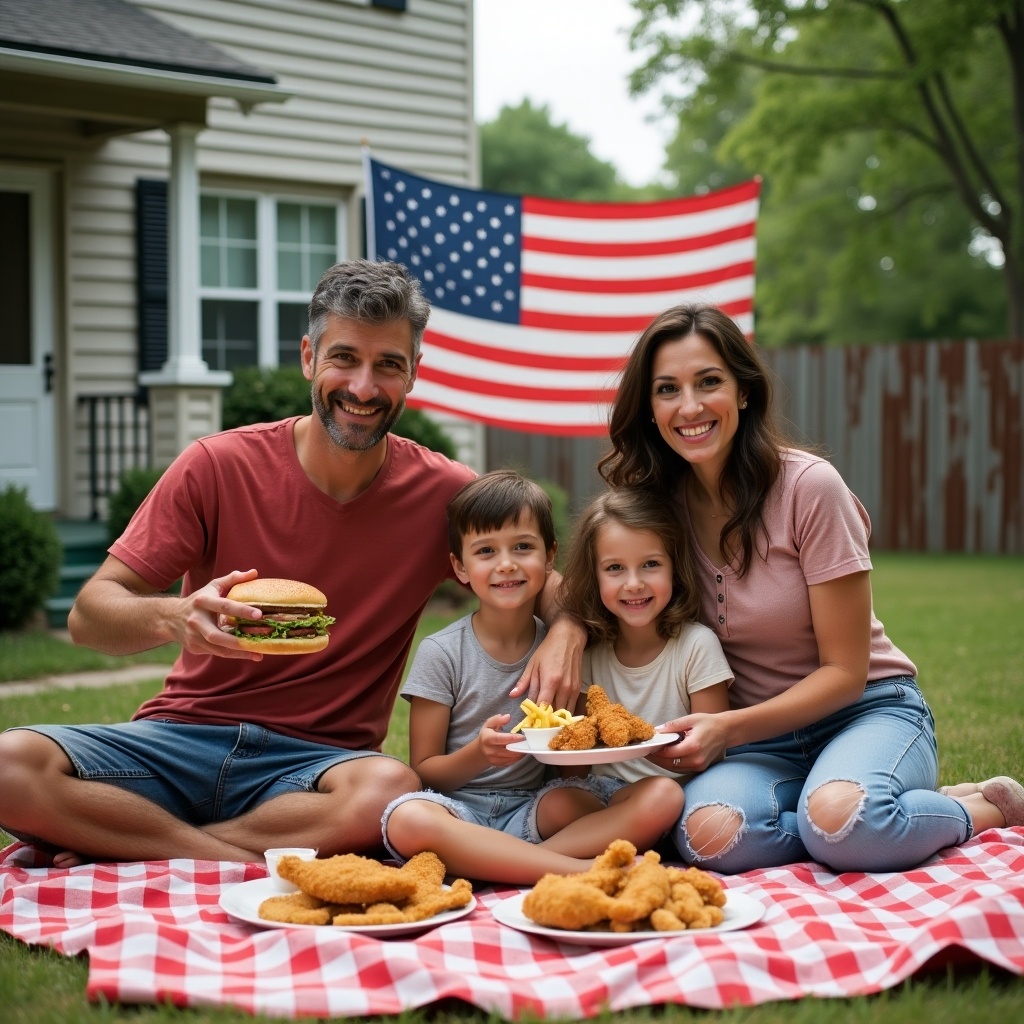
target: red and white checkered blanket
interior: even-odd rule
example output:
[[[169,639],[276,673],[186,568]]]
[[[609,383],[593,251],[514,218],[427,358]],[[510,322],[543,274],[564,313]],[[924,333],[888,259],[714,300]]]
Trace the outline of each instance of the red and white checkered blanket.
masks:
[[[524,1014],[577,1019],[643,1005],[681,1004],[710,1009],[813,996],[844,997],[889,989],[919,970],[957,959],[981,960],[1024,975],[1024,828],[987,831],[961,848],[946,850],[917,870],[896,874],[832,874],[811,862],[724,878],[727,888],[756,897],[768,907],[762,921],[744,930],[662,938],[606,949],[562,944],[497,924],[487,908],[516,890],[481,889],[474,913],[416,936],[384,940],[326,929],[262,929],[231,920],[217,905],[224,887],[266,875],[262,866],[182,860],[81,866],[67,871],[32,866],[37,851],[16,843],[0,853],[0,928],[27,943],[47,945],[67,955],[89,953],[88,997],[128,1003],[172,1002],[181,1006],[229,1005],[277,1017],[386,1015],[452,997],[513,1020]]]

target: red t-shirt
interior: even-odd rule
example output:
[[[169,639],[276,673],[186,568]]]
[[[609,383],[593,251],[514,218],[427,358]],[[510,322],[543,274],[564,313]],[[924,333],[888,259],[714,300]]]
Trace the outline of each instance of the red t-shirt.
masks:
[[[354,499],[339,504],[314,486],[301,468],[293,443],[294,419],[225,431],[192,443],[169,468],[110,551],[157,588],[166,588],[182,577],[186,594],[233,570],[257,569],[261,576],[300,579],[321,589],[328,597],[327,613],[337,618],[326,650],[302,656],[265,656],[260,663],[181,652],[160,693],[139,707],[134,718],[162,717],[197,724],[255,723],[287,735],[353,749],[380,749],[419,616],[439,582],[451,574],[444,509],[452,494],[475,475],[469,468],[403,438],[389,435],[386,461],[372,484]]]

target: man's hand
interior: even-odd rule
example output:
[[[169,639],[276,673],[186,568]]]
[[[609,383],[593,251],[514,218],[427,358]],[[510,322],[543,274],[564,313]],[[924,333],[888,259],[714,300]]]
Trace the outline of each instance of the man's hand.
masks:
[[[261,661],[264,655],[240,648],[236,636],[221,628],[225,617],[259,619],[263,613],[259,608],[229,600],[225,597],[235,585],[258,577],[257,569],[244,571],[235,571],[213,580],[205,586],[183,599],[180,613],[176,620],[175,639],[185,649],[192,653],[210,654],[222,657]]]
[[[223,614],[259,618],[260,610],[226,599],[226,594],[235,584],[256,578],[257,570],[235,571],[212,581],[204,587],[184,597],[169,595],[159,590],[114,555],[108,555],[101,567],[82,587],[69,614],[68,627],[74,643],[114,655],[135,654],[172,642],[191,652],[261,661],[262,655],[242,650],[236,637],[220,629]]]
[[[582,654],[586,640],[583,627],[566,616],[561,616],[552,623],[546,636],[533,655],[519,680],[508,695],[514,699],[525,694],[537,704],[549,704],[556,709],[565,708],[573,711],[580,691]]]

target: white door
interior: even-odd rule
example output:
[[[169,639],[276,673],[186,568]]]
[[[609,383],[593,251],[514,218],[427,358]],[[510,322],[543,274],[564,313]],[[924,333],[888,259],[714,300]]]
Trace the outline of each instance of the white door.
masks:
[[[16,169],[0,165],[0,362],[0,490],[11,484],[26,488],[31,504],[42,511],[56,508],[54,326],[53,179],[47,172]]]

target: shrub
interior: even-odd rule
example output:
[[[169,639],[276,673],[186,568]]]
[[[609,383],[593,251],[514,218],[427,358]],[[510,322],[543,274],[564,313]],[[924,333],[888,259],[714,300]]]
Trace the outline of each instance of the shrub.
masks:
[[[224,429],[262,422],[269,422],[293,416],[310,414],[310,385],[298,367],[263,368],[245,367],[233,371],[233,381],[223,394],[222,421]],[[455,459],[457,447],[443,429],[419,410],[406,408],[393,430],[396,435],[408,438],[430,449]]]
[[[310,411],[310,384],[298,367],[265,368],[245,367],[233,370],[233,383],[223,392],[222,422],[224,429],[264,422],[269,422],[297,415],[307,415]]]
[[[129,468],[121,474],[117,491],[110,496],[108,503],[108,513],[107,520],[108,538],[111,543],[121,536],[135,512],[147,496],[162,474],[164,469],[136,468]]]
[[[552,504],[552,515],[558,546],[555,562],[555,568],[561,570],[568,548],[570,540],[570,516],[569,509],[570,505],[568,492],[557,483],[546,480],[537,480],[538,485],[542,487],[548,495]]]
[[[456,445],[442,427],[428,417],[420,410],[406,407],[402,415],[391,431],[396,435],[410,439],[425,447],[454,459],[457,454]]]
[[[4,537],[0,557],[0,630],[18,629],[30,621],[56,591],[63,554],[61,542],[55,525],[49,517],[33,508],[28,500],[27,489],[9,485],[0,494],[0,536]]]

